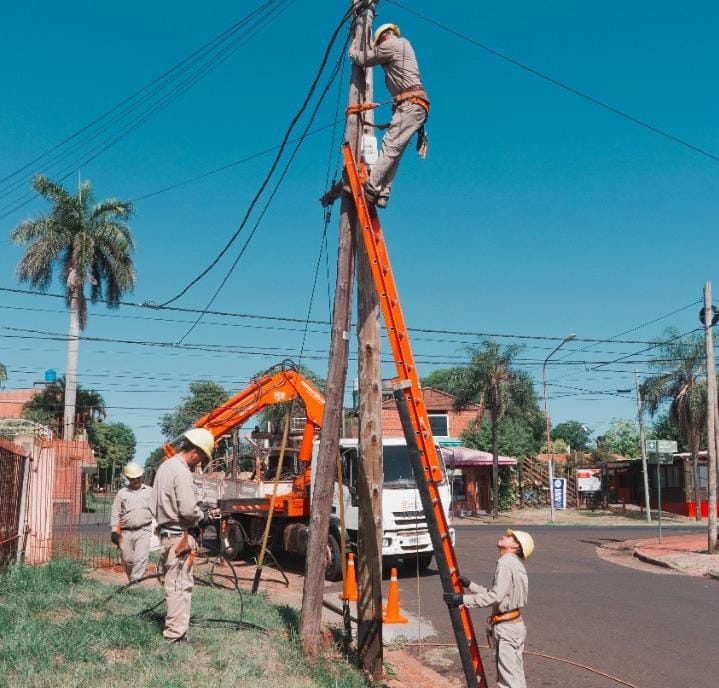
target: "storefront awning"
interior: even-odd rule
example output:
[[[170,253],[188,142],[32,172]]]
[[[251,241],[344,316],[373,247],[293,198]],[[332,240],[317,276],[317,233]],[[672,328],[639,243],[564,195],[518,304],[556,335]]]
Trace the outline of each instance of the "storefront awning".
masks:
[[[492,465],[493,461],[493,457],[491,453],[462,446],[446,447],[441,449],[444,460],[448,468],[468,466],[475,466]],[[499,455],[499,465],[507,465],[512,466],[517,464],[517,459]]]

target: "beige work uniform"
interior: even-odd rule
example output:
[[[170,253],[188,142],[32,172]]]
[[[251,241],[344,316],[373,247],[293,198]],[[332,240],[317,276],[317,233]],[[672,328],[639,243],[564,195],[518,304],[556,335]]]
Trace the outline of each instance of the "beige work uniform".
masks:
[[[111,529],[120,533],[120,553],[122,562],[129,581],[137,580],[144,577],[148,562],[151,542],[152,508],[153,508],[152,489],[148,486],[143,484],[136,490],[126,487],[119,490],[112,504],[110,523]]]
[[[157,471],[153,486],[153,500],[160,537],[160,568],[163,575],[167,609],[163,636],[169,640],[175,640],[184,636],[189,626],[191,606],[191,598],[194,581],[192,570],[188,555],[178,556],[175,550],[187,530],[196,526],[202,515],[193,488],[192,473],[180,453],[162,463]],[[194,548],[196,543],[192,537],[188,535],[188,544]]]
[[[497,563],[492,587],[488,589],[473,583],[469,587],[470,594],[463,595],[464,604],[469,607],[483,607],[492,606],[492,614],[499,614],[524,607],[528,599],[528,580],[525,567],[517,555],[509,553],[500,557]],[[495,624],[493,628],[497,672],[498,688],[526,688],[523,661],[523,654],[526,635],[526,628],[520,616],[519,620]]]
[[[402,156],[411,138],[424,124],[427,118],[427,111],[419,105],[404,100],[395,106],[390,124],[383,136],[382,145],[378,160],[371,168],[369,179],[366,185],[368,191],[380,198],[388,198]],[[384,70],[385,84],[393,98],[402,92],[415,88],[422,88],[418,65],[414,51],[408,40],[393,35],[383,41],[374,49],[350,51],[350,58],[357,65],[364,68],[380,64]]]

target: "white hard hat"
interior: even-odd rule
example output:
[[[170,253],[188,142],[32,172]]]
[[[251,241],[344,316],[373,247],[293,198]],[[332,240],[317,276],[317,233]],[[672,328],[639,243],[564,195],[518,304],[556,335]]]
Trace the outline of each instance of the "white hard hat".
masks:
[[[387,30],[392,30],[399,38],[400,34],[400,28],[395,24],[387,23],[383,24],[375,30],[373,37],[373,46],[376,47],[381,37]]]
[[[142,477],[143,473],[143,469],[136,463],[132,462],[127,464],[124,468],[123,473],[127,479],[134,479]]]
[[[199,449],[211,460],[215,445],[215,439],[211,432],[203,428],[192,428],[183,433],[183,436],[193,445]]]
[[[522,559],[526,560],[531,556],[534,550],[534,541],[531,535],[524,531],[507,529],[506,534],[513,537],[519,543],[521,550],[520,555]]]

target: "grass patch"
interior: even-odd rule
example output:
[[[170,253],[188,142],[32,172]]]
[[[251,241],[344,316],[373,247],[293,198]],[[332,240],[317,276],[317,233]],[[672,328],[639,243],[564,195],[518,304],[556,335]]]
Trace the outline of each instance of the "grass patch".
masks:
[[[106,685],[115,688],[136,688],[150,684],[155,688],[202,688],[217,684],[233,685],[243,678],[269,688],[364,688],[369,685],[360,673],[345,662],[339,651],[328,650],[315,666],[303,659],[297,636],[297,615],[292,609],[270,605],[263,597],[236,593],[196,587],[193,596],[193,616],[241,619],[266,628],[266,634],[253,630],[193,627],[189,630],[196,647],[170,645],[161,637],[161,620],[137,614],[164,599],[161,588],[136,586],[106,602],[114,586],[84,577],[82,567],[74,561],[58,560],[41,567],[15,566],[0,575],[0,688],[45,688]],[[156,611],[164,612],[164,602]]]

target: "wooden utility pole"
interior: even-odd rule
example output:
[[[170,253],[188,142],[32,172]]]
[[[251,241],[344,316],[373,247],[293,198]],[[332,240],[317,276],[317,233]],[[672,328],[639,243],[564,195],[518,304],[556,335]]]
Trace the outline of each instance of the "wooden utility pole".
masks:
[[[704,286],[704,323],[706,358],[707,388],[708,459],[708,550],[710,554],[714,553],[717,543],[717,513],[716,509],[717,493],[717,450],[716,437],[717,387],[713,343],[712,323],[714,315],[712,307],[711,290],[711,283],[707,281]],[[701,511],[701,503],[697,503],[697,511]]]
[[[382,510],[383,464],[381,415],[382,389],[380,358],[380,307],[363,239],[359,234],[360,228],[355,224],[356,232],[357,260],[359,393],[359,458],[358,503],[359,511],[357,577],[358,593],[357,612],[358,618],[357,649],[359,666],[376,680],[383,678],[382,615]],[[353,48],[362,51],[371,47],[373,11],[369,10],[360,18]],[[368,103],[373,101],[372,68],[360,69],[355,67],[362,75],[363,87],[360,101]],[[373,114],[370,109],[363,116],[363,126],[358,128],[358,133],[373,137]]]
[[[346,380],[351,322],[351,299],[353,288],[355,253],[353,228],[356,224],[356,214],[351,194],[342,193],[341,204],[337,273],[331,332],[326,400],[317,460],[313,472],[314,486],[312,496],[300,625],[300,636],[304,654],[313,659],[320,653],[320,631],[330,514],[335,478],[335,467],[344,410],[344,391]],[[350,105],[359,103],[364,81],[364,70],[352,68],[348,101]],[[354,116],[346,119],[345,140],[356,146],[358,139],[358,118]]]

